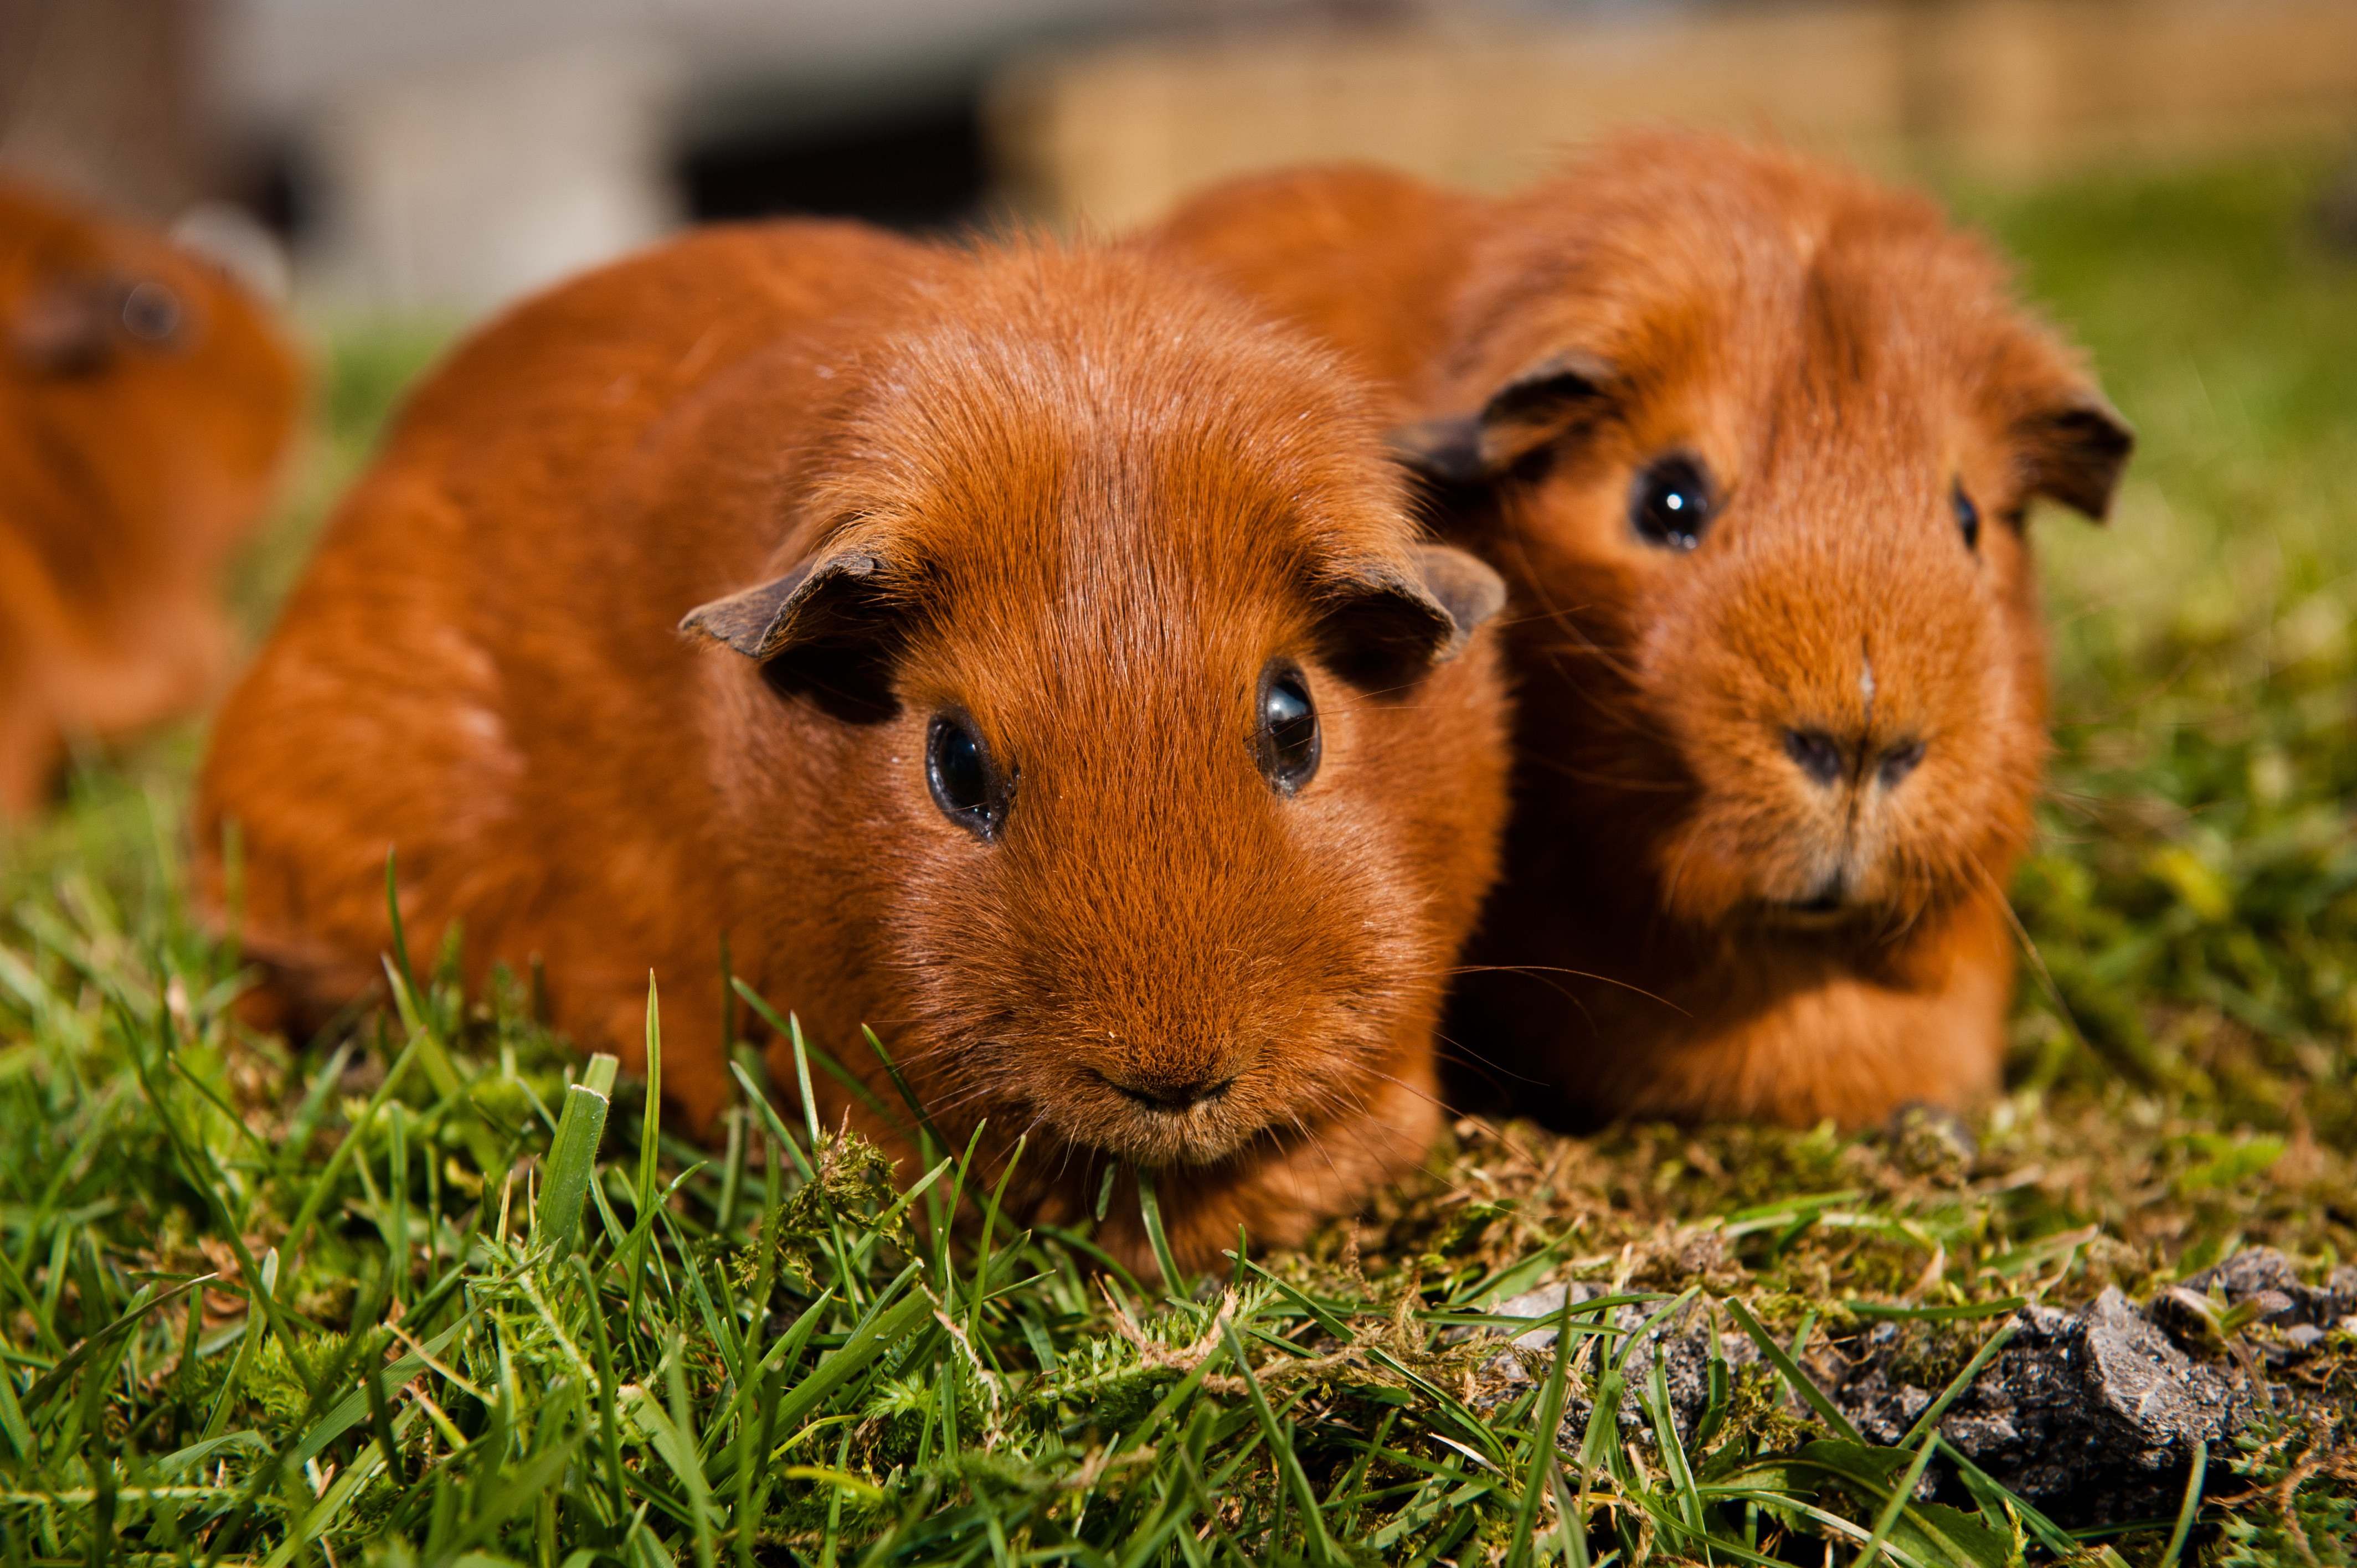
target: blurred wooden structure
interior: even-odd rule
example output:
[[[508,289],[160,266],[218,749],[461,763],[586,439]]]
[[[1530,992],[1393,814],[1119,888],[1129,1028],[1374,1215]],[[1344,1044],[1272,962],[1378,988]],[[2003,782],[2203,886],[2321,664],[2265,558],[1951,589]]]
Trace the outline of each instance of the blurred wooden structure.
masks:
[[[1304,161],[1362,158],[1489,189],[1518,184],[1607,127],[1635,122],[1701,123],[1761,134],[1880,164],[1941,167],[2014,178],[2102,157],[2175,157],[2248,144],[2357,132],[2357,0],[1795,0],[1684,9],[1627,9],[1575,23],[1522,24],[1448,16],[1376,30],[1306,28],[1141,41],[1029,62],[1006,78],[997,101],[997,134],[1016,196],[1044,218],[1118,231],[1153,219],[1185,192],[1234,174]]]
[[[0,0],[0,163],[126,213],[156,221],[172,218],[214,188],[217,155],[202,91],[204,38],[214,0]]]

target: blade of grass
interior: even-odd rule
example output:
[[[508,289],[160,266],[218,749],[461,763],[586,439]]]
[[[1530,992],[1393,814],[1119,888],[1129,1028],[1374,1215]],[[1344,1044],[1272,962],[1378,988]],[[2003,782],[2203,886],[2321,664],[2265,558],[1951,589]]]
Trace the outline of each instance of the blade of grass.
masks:
[[[1769,1334],[1740,1301],[1731,1296],[1726,1302],[1731,1315],[1760,1348],[1763,1356],[1792,1388],[1824,1421],[1829,1430],[1843,1441],[1864,1446],[1864,1439],[1823,1391],[1795,1363],[1790,1354]]]
[[[1176,1299],[1186,1300],[1191,1294],[1191,1280],[1178,1270],[1165,1233],[1156,1187],[1155,1173],[1151,1167],[1140,1165],[1134,1168],[1142,1219],[1168,1294]]]
[[[1310,1561],[1322,1565],[1334,1565],[1342,1561],[1326,1529],[1318,1501],[1292,1444],[1288,1443],[1238,1340],[1236,1324],[1232,1318],[1222,1318],[1219,1329],[1230,1358],[1245,1387],[1251,1404],[1287,1490],[1293,1495],[1301,1516],[1305,1541]]]
[[[558,1260],[570,1251],[576,1234],[589,1186],[595,1178],[597,1151],[607,1121],[610,1090],[618,1074],[619,1061],[610,1054],[593,1055],[580,1081],[567,1087],[563,1111],[546,1163],[547,1183],[533,1217],[532,1246],[547,1247]]]
[[[1531,1457],[1516,1508],[1506,1559],[1509,1568],[1523,1568],[1532,1555],[1534,1526],[1540,1498],[1545,1490],[1555,1460],[1573,1345],[1568,1325],[1576,1304],[1566,1289],[1565,1304],[1556,1315],[1557,1335],[1542,1391],[1537,1418],[1531,1430]]]
[[[2208,1465],[2208,1443],[2197,1438],[2193,1444],[2186,1487],[2171,1535],[2158,1562],[2158,1568],[2175,1568],[2183,1552],[2199,1512],[2204,1487]]]

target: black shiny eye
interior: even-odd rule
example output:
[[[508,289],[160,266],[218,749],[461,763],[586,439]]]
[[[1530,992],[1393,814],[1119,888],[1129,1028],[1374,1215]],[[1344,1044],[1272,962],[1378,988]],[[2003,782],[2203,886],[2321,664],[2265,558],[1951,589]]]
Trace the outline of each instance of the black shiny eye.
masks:
[[[1317,772],[1322,749],[1316,709],[1302,671],[1288,662],[1271,663],[1262,679],[1259,696],[1257,747],[1263,771],[1274,788],[1286,796],[1297,792]]]
[[[182,317],[182,306],[173,292],[162,285],[148,280],[133,286],[124,297],[120,315],[124,328],[134,337],[146,342],[160,343],[168,340],[178,332]]]
[[[934,717],[927,738],[927,776],[933,800],[948,818],[986,840],[995,837],[1005,817],[1012,789],[1002,781],[981,740],[964,720],[946,714]]]
[[[1707,478],[1695,460],[1680,454],[1659,457],[1637,475],[1631,494],[1631,521],[1637,534],[1649,544],[1683,551],[1695,548],[1710,521],[1712,501]]]
[[[1980,513],[1975,504],[1964,489],[1960,479],[1952,483],[1952,507],[1968,549],[1976,551],[1981,527]]]

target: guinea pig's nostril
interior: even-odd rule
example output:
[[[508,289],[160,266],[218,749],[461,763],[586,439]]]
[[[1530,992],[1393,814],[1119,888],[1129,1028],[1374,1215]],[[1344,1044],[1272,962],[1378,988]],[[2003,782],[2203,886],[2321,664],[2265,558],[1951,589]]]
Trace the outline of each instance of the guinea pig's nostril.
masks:
[[[1232,1079],[1200,1080],[1185,1084],[1150,1083],[1132,1084],[1108,1079],[1108,1082],[1123,1095],[1149,1109],[1171,1114],[1184,1113],[1197,1106],[1216,1101],[1226,1093],[1233,1082]]]
[[[1925,743],[1916,740],[1899,744],[1886,749],[1882,754],[1878,766],[1878,778],[1884,788],[1894,788],[1917,768],[1923,758],[1926,748]]]
[[[1843,751],[1829,736],[1815,730],[1787,729],[1784,737],[1785,749],[1792,759],[1819,784],[1829,787],[1836,782],[1846,768]]]

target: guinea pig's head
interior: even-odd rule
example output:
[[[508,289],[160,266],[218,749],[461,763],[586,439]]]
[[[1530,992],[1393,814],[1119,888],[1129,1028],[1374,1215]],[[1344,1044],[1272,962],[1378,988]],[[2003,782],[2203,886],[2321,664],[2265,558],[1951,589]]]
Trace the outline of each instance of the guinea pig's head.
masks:
[[[2014,306],[2001,263],[1924,201],[1797,158],[1707,136],[1634,138],[1520,199],[1458,303],[1464,354],[1447,367],[1437,405],[1467,411],[1400,433],[1406,455],[1443,480],[1487,489],[1495,553],[1517,583],[1517,618],[1542,670],[1524,699],[1545,719],[1529,740],[1555,778],[1647,857],[1662,909],[1698,923],[1895,929],[1946,899],[1998,886],[2025,839],[2046,746],[2043,650],[2024,520],[2038,497],[2102,518],[2133,438],[2067,351]]]
[[[744,710],[752,767],[802,776],[802,822],[770,824],[782,860],[818,849],[857,1015],[833,1019],[834,1044],[866,1022],[891,1046],[938,1123],[960,1132],[986,1117],[1003,1143],[1026,1133],[1031,1182],[1076,1187],[1106,1158],[1178,1172],[1176,1189],[1249,1187],[1284,1167],[1331,1208],[1419,1156],[1434,1124],[1430,1036],[1438,985],[1490,876],[1502,795],[1502,703],[1478,628],[1503,601],[1503,583],[1468,554],[1416,541],[1376,422],[1326,359],[1136,258],[1029,249],[978,259],[909,303],[892,332],[812,371],[848,386],[790,502],[799,521],[775,577],[692,614],[686,624],[760,664],[762,702]],[[780,887],[780,915],[819,887]]]
[[[0,397],[9,407],[0,457],[21,510],[53,510],[93,549],[122,549],[124,521],[147,523],[147,548],[167,553],[218,545],[247,522],[295,434],[302,393],[300,366],[267,309],[225,265],[202,251],[87,211],[59,197],[13,179],[0,179]]]

